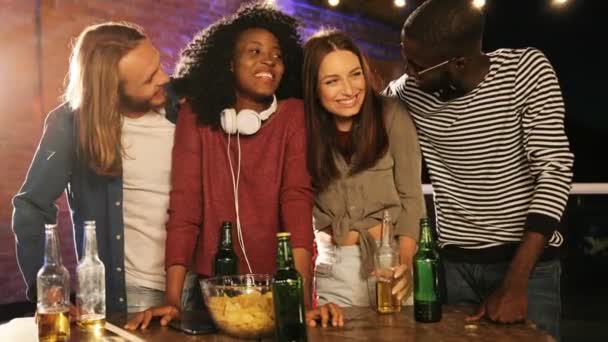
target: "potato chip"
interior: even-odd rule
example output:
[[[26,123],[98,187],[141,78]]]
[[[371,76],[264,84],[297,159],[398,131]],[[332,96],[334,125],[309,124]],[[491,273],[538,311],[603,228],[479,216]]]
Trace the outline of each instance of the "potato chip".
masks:
[[[218,296],[208,298],[207,306],[214,320],[220,329],[231,335],[242,338],[256,338],[262,336],[268,336],[272,335],[274,327],[274,315],[272,297],[272,292],[261,293],[255,289],[250,292],[232,297],[225,294]]]

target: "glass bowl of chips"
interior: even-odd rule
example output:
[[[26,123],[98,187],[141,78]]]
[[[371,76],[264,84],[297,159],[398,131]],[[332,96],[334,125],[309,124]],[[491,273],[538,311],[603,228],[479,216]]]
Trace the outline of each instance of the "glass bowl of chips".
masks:
[[[273,336],[274,330],[274,314],[271,287],[272,276],[267,274],[245,274],[247,275],[224,276],[204,279],[200,280],[204,301],[217,327],[224,333],[232,337],[248,339],[259,339]]]

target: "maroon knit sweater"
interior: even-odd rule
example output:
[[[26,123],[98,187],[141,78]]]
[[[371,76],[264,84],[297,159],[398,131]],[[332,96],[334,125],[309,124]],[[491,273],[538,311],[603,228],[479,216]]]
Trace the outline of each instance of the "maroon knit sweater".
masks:
[[[312,250],[312,214],[313,196],[310,177],[306,168],[306,139],[303,104],[301,100],[289,99],[281,103],[277,112],[268,119],[257,133],[251,136],[240,136],[241,154],[241,167],[239,193],[240,220],[247,254],[254,273],[274,273],[276,261],[276,233],[280,231],[291,232],[292,247]],[[220,129],[197,125],[196,116],[189,105],[185,104],[180,112],[176,128],[173,155],[172,182],[166,244],[166,267],[178,264],[190,267],[199,274],[212,275],[214,255],[217,249],[221,221],[233,221],[233,246],[239,257],[239,273],[248,273],[244,257],[237,241],[233,188],[227,152],[228,135]],[[233,168],[236,176],[238,160],[236,135],[232,135],[230,146]]]

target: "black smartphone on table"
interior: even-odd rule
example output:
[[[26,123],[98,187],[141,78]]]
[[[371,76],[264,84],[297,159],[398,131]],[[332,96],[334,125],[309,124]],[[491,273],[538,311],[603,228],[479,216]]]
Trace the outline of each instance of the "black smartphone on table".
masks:
[[[172,328],[185,333],[193,335],[205,334],[209,334],[217,332],[217,329],[212,320],[208,312],[204,311],[188,311],[186,312],[182,312],[181,316],[179,320],[175,319],[169,322],[169,326]]]

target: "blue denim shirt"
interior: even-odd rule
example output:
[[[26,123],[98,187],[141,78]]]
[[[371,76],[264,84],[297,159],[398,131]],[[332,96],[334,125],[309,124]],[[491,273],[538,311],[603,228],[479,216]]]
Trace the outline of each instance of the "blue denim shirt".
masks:
[[[76,157],[75,122],[75,114],[65,103],[48,114],[42,137],[22,187],[17,195],[12,199],[14,208],[12,225],[16,240],[17,260],[27,286],[26,297],[32,301],[36,301],[36,277],[44,258],[44,225],[56,223],[57,209],[55,202],[65,190],[71,212],[76,250],[79,258],[82,254],[84,221],[95,220],[99,257],[105,264],[106,288],[106,307],[108,312],[126,312],[127,308],[124,266],[124,230],[122,204],[122,177],[99,176]],[[177,104],[172,97],[166,109],[168,120],[175,122],[177,111]]]

